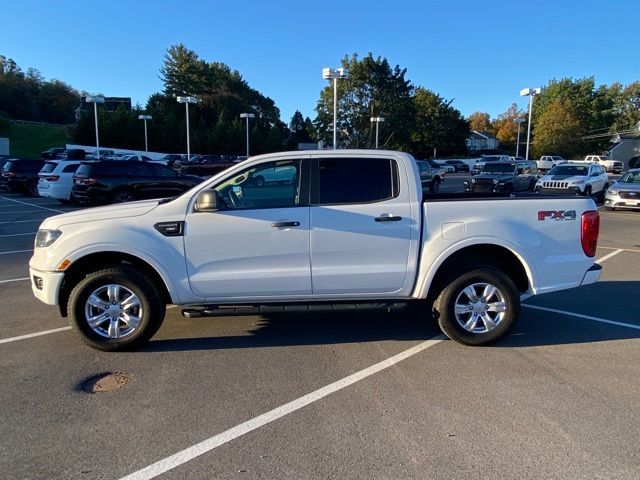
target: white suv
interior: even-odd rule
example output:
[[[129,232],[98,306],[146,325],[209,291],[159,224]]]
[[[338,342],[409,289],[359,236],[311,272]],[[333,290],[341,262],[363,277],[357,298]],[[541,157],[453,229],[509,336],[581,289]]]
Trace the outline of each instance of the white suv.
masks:
[[[608,177],[602,166],[596,163],[572,162],[565,162],[554,167],[536,182],[535,191],[541,193],[570,194],[590,196],[597,195],[600,199],[604,200],[604,195],[609,185],[608,181]]]
[[[62,203],[66,203],[72,200],[73,175],[82,161],[51,160],[46,162],[38,174],[39,179],[37,187],[39,196],[44,197],[54,198],[58,200]]]
[[[548,156],[542,156],[537,162],[537,166],[538,170],[542,170],[546,171],[563,162],[565,162],[564,158],[560,156],[552,156],[546,155]]]

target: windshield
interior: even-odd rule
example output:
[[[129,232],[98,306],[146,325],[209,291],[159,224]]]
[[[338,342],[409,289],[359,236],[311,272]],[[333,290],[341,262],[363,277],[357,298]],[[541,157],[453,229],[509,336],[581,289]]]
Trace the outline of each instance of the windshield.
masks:
[[[515,165],[511,164],[503,163],[493,163],[485,165],[483,169],[483,173],[513,173]]]
[[[556,175],[579,176],[584,176],[588,175],[588,166],[572,165],[558,165],[551,169],[548,174],[551,175]]]
[[[640,171],[636,171],[638,172],[628,172],[621,177],[618,181],[618,183],[636,183],[640,184]]]

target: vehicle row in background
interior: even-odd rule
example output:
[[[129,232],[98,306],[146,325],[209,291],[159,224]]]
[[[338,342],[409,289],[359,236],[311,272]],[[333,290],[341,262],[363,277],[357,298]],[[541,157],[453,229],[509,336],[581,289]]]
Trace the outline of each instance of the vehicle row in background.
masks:
[[[536,182],[535,191],[539,193],[582,195],[588,196],[595,195],[603,201],[609,182],[607,174],[602,166],[597,163],[575,162],[565,162],[554,167]]]
[[[516,191],[533,191],[535,185],[538,178],[538,173],[536,161],[489,161],[483,167],[481,172],[475,175],[469,180],[464,182],[464,187],[466,192],[506,192],[510,193]]]
[[[417,164],[423,193],[429,192],[432,193],[438,193],[441,183],[445,181],[446,170],[433,160],[417,160],[416,163]]]

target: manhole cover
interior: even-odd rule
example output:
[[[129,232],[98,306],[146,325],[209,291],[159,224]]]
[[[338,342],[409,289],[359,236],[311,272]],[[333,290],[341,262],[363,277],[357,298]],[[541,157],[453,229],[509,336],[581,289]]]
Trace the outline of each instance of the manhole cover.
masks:
[[[79,389],[90,394],[109,392],[120,389],[130,382],[132,377],[128,374],[123,372],[104,372],[99,374],[89,377],[80,383]]]

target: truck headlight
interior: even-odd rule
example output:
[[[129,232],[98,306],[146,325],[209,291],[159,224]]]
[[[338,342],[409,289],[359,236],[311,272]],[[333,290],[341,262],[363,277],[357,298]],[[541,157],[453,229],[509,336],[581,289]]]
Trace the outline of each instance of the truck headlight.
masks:
[[[493,179],[492,182],[495,186],[496,185],[499,183],[499,180],[497,179]]]
[[[476,180],[473,178],[471,178],[470,181],[472,183],[476,183]]]
[[[60,230],[39,229],[36,235],[34,244],[36,248],[42,248],[47,247],[51,245],[59,238],[62,233]]]

